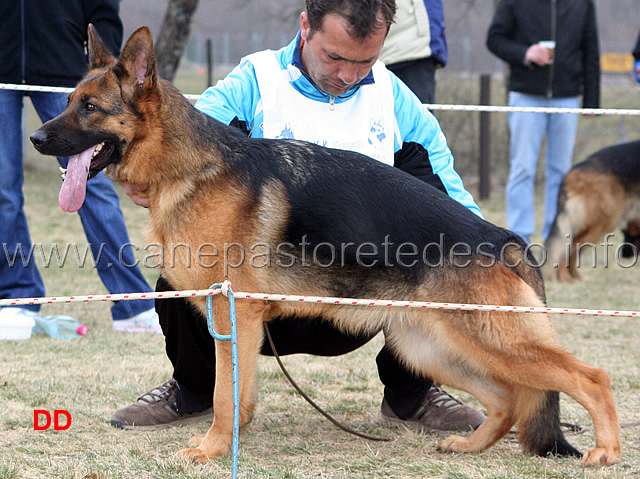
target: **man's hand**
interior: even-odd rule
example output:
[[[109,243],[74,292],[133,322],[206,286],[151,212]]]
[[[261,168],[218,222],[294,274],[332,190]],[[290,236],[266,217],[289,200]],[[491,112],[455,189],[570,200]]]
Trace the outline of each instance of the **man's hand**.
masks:
[[[141,206],[147,208],[150,206],[150,203],[147,192],[148,186],[147,184],[135,184],[127,182],[120,182],[125,192],[136,205]]]
[[[527,65],[534,64],[541,66],[545,66],[551,64],[553,59],[553,55],[549,49],[544,47],[539,44],[532,44],[527,50],[525,56],[525,62]]]

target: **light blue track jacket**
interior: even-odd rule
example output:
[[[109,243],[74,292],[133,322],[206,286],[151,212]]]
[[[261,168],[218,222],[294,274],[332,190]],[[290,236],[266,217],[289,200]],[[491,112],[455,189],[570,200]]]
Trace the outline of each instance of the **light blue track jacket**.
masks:
[[[465,190],[462,180],[454,169],[454,159],[438,122],[407,86],[389,71],[392,82],[396,123],[394,145],[394,166],[399,168],[433,185],[481,217],[481,213],[471,194]],[[194,107],[226,124],[242,128],[252,137],[263,138],[261,98],[254,67],[249,61],[243,60],[227,77],[205,91]],[[304,73],[300,57],[300,32],[292,42],[275,53],[282,69],[296,68],[303,72],[291,83],[296,90],[308,98],[327,104],[349,101],[357,89],[375,81],[371,73],[345,95],[334,97],[320,90]]]

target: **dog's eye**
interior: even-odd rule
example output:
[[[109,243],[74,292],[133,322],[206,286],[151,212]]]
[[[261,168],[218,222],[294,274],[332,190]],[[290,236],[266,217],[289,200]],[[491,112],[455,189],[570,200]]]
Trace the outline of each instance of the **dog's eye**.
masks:
[[[89,111],[91,112],[96,110],[97,109],[95,105],[91,103],[87,103],[85,107],[87,111]]]

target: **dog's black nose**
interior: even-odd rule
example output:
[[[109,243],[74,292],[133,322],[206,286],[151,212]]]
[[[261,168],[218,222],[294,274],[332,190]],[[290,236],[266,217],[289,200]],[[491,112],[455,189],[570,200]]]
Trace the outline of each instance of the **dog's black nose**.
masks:
[[[38,148],[42,146],[45,142],[47,137],[46,133],[40,129],[38,129],[30,136],[30,140],[35,147]]]

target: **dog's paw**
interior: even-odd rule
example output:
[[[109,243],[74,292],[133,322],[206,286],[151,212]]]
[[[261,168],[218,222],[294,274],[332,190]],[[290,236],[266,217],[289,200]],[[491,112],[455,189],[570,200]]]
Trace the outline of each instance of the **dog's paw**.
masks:
[[[615,464],[620,462],[620,455],[612,452],[605,448],[599,447],[588,449],[584,454],[581,461],[583,466],[602,466]]]
[[[204,436],[194,436],[188,443],[197,442],[200,444],[196,447],[190,447],[183,449],[178,452],[178,456],[189,460],[196,463],[206,463],[219,457],[227,453],[230,449],[230,443],[223,441],[215,441],[209,440]]]
[[[452,435],[438,444],[436,450],[442,452],[451,452],[460,453],[475,452],[471,449],[469,439],[465,437]]]
[[[209,462],[212,458],[215,458],[208,455],[202,450],[198,448],[186,448],[178,451],[178,456],[189,460],[192,462],[202,464]]]
[[[202,442],[205,436],[206,435],[200,434],[196,435],[195,435],[188,441],[187,445],[191,448],[197,448]]]

